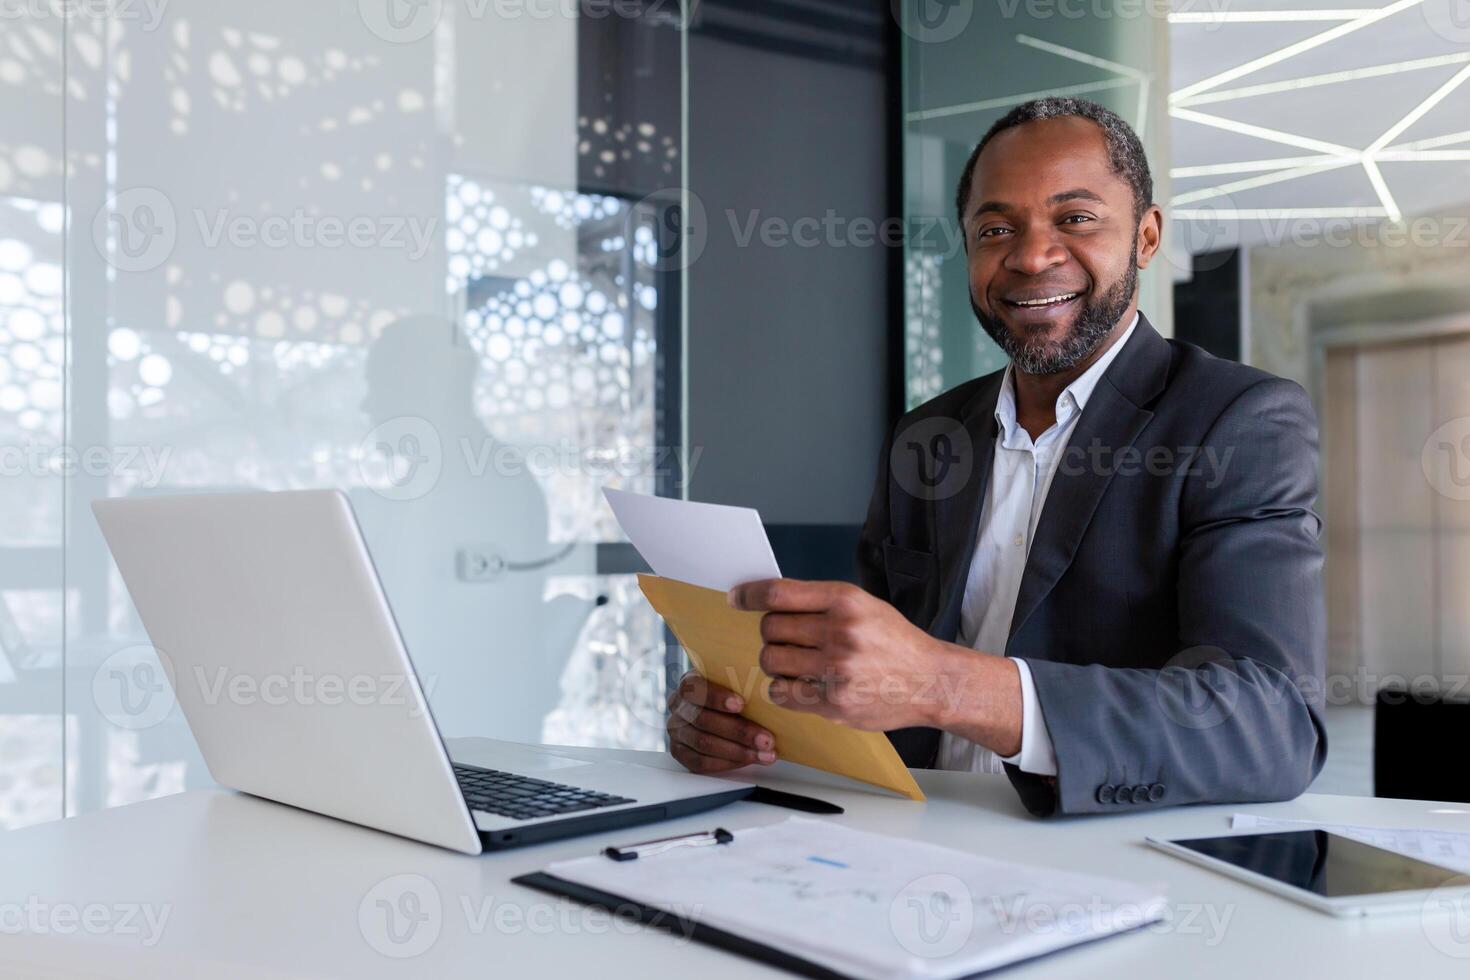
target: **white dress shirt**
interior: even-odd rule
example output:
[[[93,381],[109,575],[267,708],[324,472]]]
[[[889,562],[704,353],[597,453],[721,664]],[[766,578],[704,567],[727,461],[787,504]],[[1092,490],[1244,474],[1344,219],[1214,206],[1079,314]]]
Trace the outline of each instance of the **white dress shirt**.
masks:
[[[1121,338],[1057,396],[1055,423],[1035,440],[1018,424],[1012,366],[1007,366],[995,412],[1000,431],[995,444],[993,465],[963,597],[957,643],[990,653],[1004,654],[1019,589],[1037,524],[1056,471],[1072,434],[1093,390],[1139,323],[1136,315]],[[1023,702],[1021,751],[1004,759],[977,743],[947,732],[942,733],[937,763],[940,769],[1000,773],[1005,762],[1037,775],[1057,775],[1054,747],[1038,702],[1030,669],[1024,659],[1017,659]]]

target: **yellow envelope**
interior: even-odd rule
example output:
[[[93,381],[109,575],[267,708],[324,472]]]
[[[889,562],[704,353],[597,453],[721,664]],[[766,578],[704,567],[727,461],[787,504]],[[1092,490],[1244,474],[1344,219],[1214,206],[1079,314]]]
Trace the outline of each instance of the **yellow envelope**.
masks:
[[[640,589],[676,635],[702,677],[736,691],[747,700],[743,716],[773,732],[780,758],[890,789],[917,801],[926,798],[885,734],[846,727],[813,714],[780,707],[768,700],[767,678],[758,665],[762,642],[758,625],[763,613],[736,610],[729,605],[725,593],[658,576],[639,574]]]

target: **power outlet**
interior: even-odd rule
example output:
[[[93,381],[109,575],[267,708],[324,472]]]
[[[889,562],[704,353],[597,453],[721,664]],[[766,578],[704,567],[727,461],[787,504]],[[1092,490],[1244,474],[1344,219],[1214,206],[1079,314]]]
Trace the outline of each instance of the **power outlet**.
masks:
[[[481,583],[494,581],[505,572],[505,561],[496,549],[488,547],[466,547],[458,550],[456,554],[456,567],[459,580],[471,583]]]

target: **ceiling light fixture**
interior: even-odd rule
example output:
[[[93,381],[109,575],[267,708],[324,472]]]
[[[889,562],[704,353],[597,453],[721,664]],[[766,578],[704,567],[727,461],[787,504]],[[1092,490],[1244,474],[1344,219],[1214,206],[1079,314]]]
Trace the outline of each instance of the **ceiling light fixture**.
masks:
[[[1354,32],[1411,7],[1419,5],[1425,0],[1398,0],[1388,6],[1367,12],[1362,16],[1227,70],[1194,83],[1170,94],[1170,102],[1176,103],[1192,95],[1213,89],[1225,83],[1255,72]]]

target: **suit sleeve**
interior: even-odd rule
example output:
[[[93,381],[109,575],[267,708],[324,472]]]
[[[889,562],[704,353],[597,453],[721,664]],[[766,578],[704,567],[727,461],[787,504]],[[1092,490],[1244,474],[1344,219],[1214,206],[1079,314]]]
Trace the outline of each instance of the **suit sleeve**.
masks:
[[[1112,812],[1193,803],[1259,802],[1290,799],[1303,792],[1325,761],[1326,743],[1321,714],[1326,649],[1319,518],[1312,509],[1317,493],[1317,425],[1310,403],[1299,385],[1269,378],[1243,391],[1213,424],[1181,491],[1177,585],[1179,633],[1175,655],[1158,669],[1128,669],[1032,660],[1029,664],[1058,763],[1055,787],[1008,765],[1007,771],[1029,810],[1038,814]]]
[[[890,601],[884,558],[883,544],[891,535],[889,511],[889,459],[892,441],[892,429],[885,434],[876,469],[876,480],[863,527],[860,532],[856,558],[857,583],[867,592],[885,601]]]

